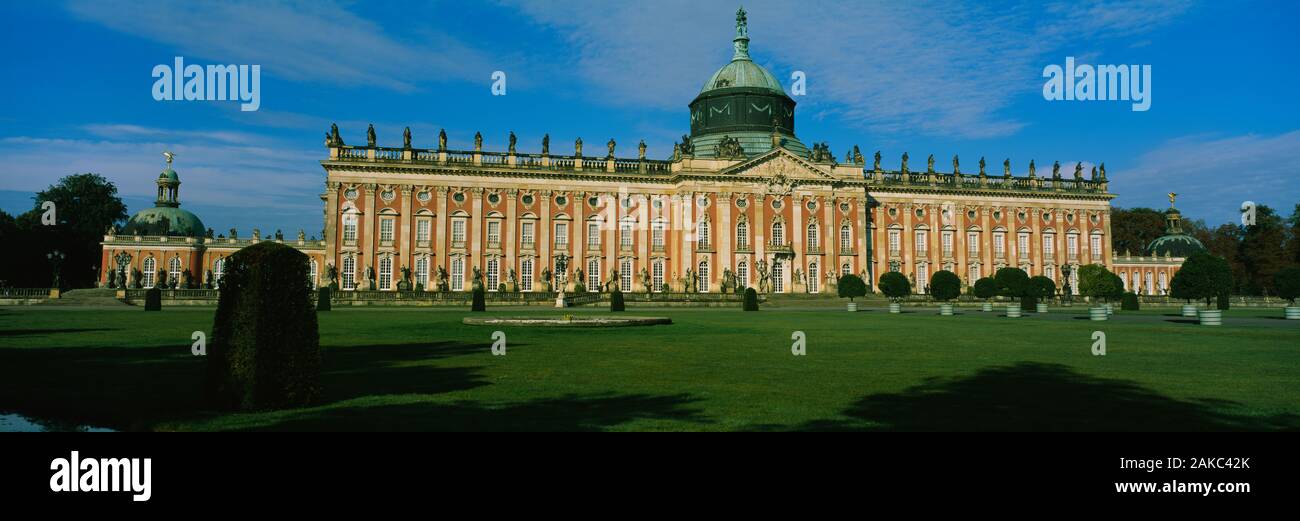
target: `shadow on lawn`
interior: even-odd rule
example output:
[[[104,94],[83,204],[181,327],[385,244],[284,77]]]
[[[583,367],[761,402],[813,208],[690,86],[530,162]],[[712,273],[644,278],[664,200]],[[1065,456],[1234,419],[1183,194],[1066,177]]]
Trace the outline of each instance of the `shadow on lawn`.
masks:
[[[870,395],[859,400],[842,413],[849,419],[815,421],[797,427],[802,430],[974,431],[1147,431],[1300,430],[1300,416],[1289,414],[1265,417],[1239,416],[1222,411],[1241,404],[1223,400],[1208,399],[1183,401],[1161,395],[1132,381],[1098,378],[1078,373],[1063,365],[1024,362],[1010,366],[986,368],[969,377],[950,379],[935,378],[899,393]]]

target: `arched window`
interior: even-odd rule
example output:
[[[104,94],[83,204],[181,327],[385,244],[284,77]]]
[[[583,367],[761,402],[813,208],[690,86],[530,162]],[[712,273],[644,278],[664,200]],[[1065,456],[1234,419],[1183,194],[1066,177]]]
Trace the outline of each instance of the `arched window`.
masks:
[[[698,249],[705,250],[709,249],[710,241],[710,237],[709,235],[710,229],[708,220],[701,220],[697,225],[697,245]]]
[[[454,257],[451,262],[450,287],[450,291],[464,291],[464,280],[465,272],[464,259],[461,257]]]
[[[415,267],[415,283],[423,285],[426,289],[428,285],[429,267],[429,258],[426,256],[420,256],[416,258]]]
[[[772,292],[777,293],[784,293],[784,264],[779,260],[773,261],[771,272]]]
[[[486,290],[494,292],[498,290],[499,283],[500,263],[497,258],[489,258],[487,262],[486,279]]]
[[[741,260],[737,265],[736,274],[737,282],[740,286],[749,287],[749,270],[747,261]]]
[[[592,258],[587,263],[587,288],[589,292],[597,292],[601,290],[601,277],[600,258]]]
[[[736,227],[736,243],[738,249],[748,249],[748,222],[739,222]]]
[[[218,258],[213,262],[212,277],[212,281],[213,288],[219,288],[224,272],[224,258]]]
[[[620,287],[620,291],[625,292],[632,292],[633,266],[632,260],[626,258],[621,260],[619,273]]]
[[[811,293],[819,293],[819,271],[817,262],[814,262],[809,264],[807,276],[808,280],[808,291]]]
[[[848,224],[840,226],[840,249],[846,251],[852,251],[852,235],[851,228]]]
[[[168,284],[174,287],[180,287],[181,279],[181,265],[182,263],[179,257],[174,257],[169,260],[168,270],[169,274]]]
[[[657,292],[662,291],[664,282],[664,260],[655,260],[652,264],[652,291]]]
[[[697,275],[697,285],[698,291],[704,293],[709,291],[709,265],[707,260],[699,262],[698,266]]]
[[[309,282],[312,288],[316,289],[318,285],[318,265],[316,259],[311,259],[309,262]]]
[[[818,248],[819,228],[817,224],[809,224],[807,227],[807,242],[806,247],[809,249],[814,249]]]
[[[378,275],[379,289],[384,290],[388,290],[392,289],[393,269],[393,265],[392,256],[384,256],[379,259]]]
[[[1152,277],[1152,272],[1148,271],[1145,274],[1145,282],[1143,287],[1145,294],[1150,295],[1154,295],[1154,289]]]
[[[521,291],[527,292],[531,292],[533,289],[534,263],[533,259],[528,258],[521,261],[521,282],[520,280]]]
[[[143,260],[142,276],[143,274],[143,287],[148,288],[154,288],[156,271],[156,261],[153,257],[149,257]]]
[[[774,246],[781,246],[785,244],[784,231],[784,223],[780,222],[777,222],[772,224],[772,232],[771,241]]]
[[[352,290],[355,288],[356,266],[355,257],[351,255],[347,255],[343,257],[342,264],[342,279],[343,289],[348,290]]]
[[[843,263],[841,266],[841,276],[851,274],[851,265],[848,263]]]

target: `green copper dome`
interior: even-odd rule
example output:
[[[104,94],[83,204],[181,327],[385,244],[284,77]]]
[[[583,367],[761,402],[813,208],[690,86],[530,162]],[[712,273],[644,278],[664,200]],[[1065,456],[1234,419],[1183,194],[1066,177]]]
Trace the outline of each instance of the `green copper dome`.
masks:
[[[1176,208],[1171,207],[1166,213],[1167,230],[1165,235],[1153,240],[1147,247],[1146,253],[1150,256],[1168,256],[1182,258],[1186,258],[1196,253],[1208,251],[1198,239],[1184,233],[1181,227],[1181,215]]]
[[[746,53],[743,59],[736,59],[724,66],[712,75],[701,90],[701,94],[717,89],[736,87],[750,87],[768,90],[778,94],[785,95],[783,87],[776,77],[764,68],[751,61]]]
[[[169,153],[163,153],[167,158],[167,168],[156,178],[157,192],[155,207],[142,210],[131,217],[121,231],[123,235],[191,237],[205,237],[206,229],[201,220],[191,212],[179,208],[179,187],[181,182],[177,173],[171,167],[173,155]]]

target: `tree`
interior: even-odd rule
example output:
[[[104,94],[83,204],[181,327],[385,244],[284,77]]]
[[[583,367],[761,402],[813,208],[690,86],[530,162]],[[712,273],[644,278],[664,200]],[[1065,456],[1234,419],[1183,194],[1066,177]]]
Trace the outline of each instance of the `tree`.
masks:
[[[929,287],[929,291],[932,297],[940,301],[947,301],[957,298],[960,294],[961,282],[959,277],[950,271],[945,270],[941,270],[934,273],[931,277]]]
[[[1283,299],[1288,300],[1294,306],[1297,298],[1300,298],[1300,267],[1292,266],[1280,270],[1274,277],[1274,284],[1278,296]]]
[[[898,272],[891,271],[883,274],[878,282],[878,286],[885,295],[892,300],[895,301],[905,298],[911,293],[911,286],[909,281],[906,276]]]
[[[64,286],[73,288],[94,286],[101,268],[101,240],[109,226],[119,226],[127,220],[126,206],[118,196],[116,187],[101,175],[88,173],[71,175],[61,178],[59,182],[35,194],[33,208],[15,219],[15,229],[4,232],[16,234],[18,242],[24,245],[8,268],[9,272],[0,272],[0,279],[17,281],[19,286],[40,287],[49,283],[52,273],[44,254],[55,249],[64,252],[66,257],[61,266],[61,280]],[[54,203],[55,224],[48,226],[41,222],[47,211],[43,206],[46,201]]]
[[[1102,301],[1111,299],[1118,294],[1116,285],[1119,278],[1100,264],[1088,264],[1078,268],[1079,292],[1084,295]],[[1122,291],[1122,282],[1118,289]]]
[[[1231,269],[1225,259],[1205,253],[1197,253],[1188,258],[1179,269],[1171,283],[1171,288],[1178,285],[1179,291],[1177,298],[1191,300],[1205,299],[1207,307],[1221,293],[1227,293],[1232,286],[1232,276]]]
[[[1286,231],[1281,217],[1267,205],[1257,205],[1256,210],[1256,220],[1254,225],[1245,226],[1238,249],[1238,257],[1241,261],[1245,277],[1239,289],[1242,293],[1252,295],[1276,294],[1276,290],[1273,286],[1274,276],[1286,263],[1284,246]]]
[[[299,407],[313,404],[320,396],[321,357],[317,316],[310,299],[312,289],[308,277],[308,257],[292,247],[268,241],[243,248],[227,258],[207,355],[208,373],[205,388],[209,398],[217,408],[249,411]]]
[[[991,299],[997,295],[998,291],[998,286],[995,280],[990,277],[984,277],[977,280],[972,287],[972,292],[975,297],[985,300]]]
[[[744,292],[743,311],[757,311],[759,310],[757,294],[756,290],[751,287],[747,287]]]
[[[996,271],[994,278],[997,285],[997,291],[999,295],[1015,299],[1023,297],[1028,288],[1029,278],[1026,272],[1018,268],[1012,267],[1005,267]]]
[[[852,274],[848,274],[843,276],[839,279],[837,289],[839,298],[850,298],[851,302],[857,297],[864,297],[867,293],[867,288],[865,283],[859,275]]]
[[[1039,275],[1030,278],[1029,283],[1029,292],[1034,295],[1037,299],[1044,300],[1050,299],[1055,296],[1056,290],[1056,286],[1054,281],[1046,276]]]
[[[1121,253],[1127,251],[1133,254],[1140,255],[1144,254],[1146,246],[1152,241],[1165,234],[1165,214],[1161,211],[1149,208],[1111,208],[1111,223],[1112,245],[1115,251]]]

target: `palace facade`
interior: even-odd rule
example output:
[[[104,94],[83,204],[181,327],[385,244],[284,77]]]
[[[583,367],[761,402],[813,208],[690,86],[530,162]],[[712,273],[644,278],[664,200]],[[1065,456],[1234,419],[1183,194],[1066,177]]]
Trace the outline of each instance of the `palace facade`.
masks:
[[[1064,283],[1061,274],[1088,262],[1116,266],[1110,238],[1109,194],[1104,165],[1085,179],[1080,164],[1067,179],[1055,164],[1050,175],[1039,176],[1031,160],[1027,176],[1013,176],[1009,159],[999,173],[990,174],[982,157],[976,173],[963,173],[955,156],[952,171],[937,171],[932,155],[923,170],[910,170],[906,153],[897,169],[884,169],[878,152],[869,166],[856,145],[838,160],[825,143],[807,145],[795,134],[795,102],[771,73],[751,60],[746,17],[738,11],[733,59],[711,76],[690,105],[690,129],[668,159],[648,159],[643,141],[634,156],[621,156],[613,138],[592,155],[577,138],[570,152],[553,153],[548,135],[537,152],[518,151],[511,132],[507,151],[485,151],[478,135],[471,149],[451,149],[443,131],[435,148],[414,148],[408,127],[400,147],[379,146],[372,125],[365,146],[345,144],[336,126],[326,136],[323,239],[287,241],[310,255],[314,284],[338,283],[341,289],[465,291],[479,283],[488,291],[590,291],[717,292],[743,286],[775,293],[829,293],[842,274],[860,274],[870,284],[886,269],[907,274],[920,294],[934,271],[953,270],[967,285],[1008,265]],[[223,257],[251,242],[282,239],[212,236],[196,218],[181,216],[175,192],[180,184],[169,164],[159,181],[159,206],[135,216],[125,230],[105,236],[105,284],[136,269],[147,286],[163,268],[174,276],[189,270],[219,279]]]

